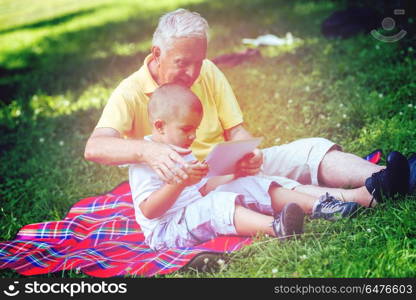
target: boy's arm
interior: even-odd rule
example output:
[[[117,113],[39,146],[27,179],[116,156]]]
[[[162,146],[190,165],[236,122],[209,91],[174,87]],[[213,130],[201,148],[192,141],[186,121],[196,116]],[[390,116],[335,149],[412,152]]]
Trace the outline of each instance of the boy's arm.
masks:
[[[220,185],[225,184],[235,179],[235,175],[233,174],[229,174],[231,175],[216,176],[209,179],[208,180],[205,185],[202,186],[199,190],[200,193],[204,196],[214,189]]]
[[[180,194],[181,194],[185,187],[190,186],[196,184],[204,177],[205,177],[208,171],[208,166],[205,164],[197,163],[197,161],[193,161],[186,167],[186,171],[188,175],[188,178],[180,183],[171,183],[173,184],[166,183],[160,188],[152,193],[149,197],[139,204],[140,210],[141,208],[143,214],[146,218],[151,219],[159,217],[163,215],[175,202]]]
[[[181,184],[164,184],[160,189],[154,192],[146,199],[139,204],[139,206],[143,214],[146,218],[151,219],[156,218],[161,216],[174,204],[178,197],[186,186],[187,185]]]

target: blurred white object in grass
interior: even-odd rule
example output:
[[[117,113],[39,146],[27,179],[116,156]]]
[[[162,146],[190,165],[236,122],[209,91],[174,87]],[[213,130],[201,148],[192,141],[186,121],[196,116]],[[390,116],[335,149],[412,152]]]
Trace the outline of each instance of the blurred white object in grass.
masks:
[[[273,46],[292,45],[295,41],[299,40],[298,38],[294,38],[292,34],[289,31],[284,38],[280,38],[272,34],[261,35],[254,39],[244,38],[242,39],[243,44],[248,44],[253,45],[257,47],[261,45],[269,46]]]

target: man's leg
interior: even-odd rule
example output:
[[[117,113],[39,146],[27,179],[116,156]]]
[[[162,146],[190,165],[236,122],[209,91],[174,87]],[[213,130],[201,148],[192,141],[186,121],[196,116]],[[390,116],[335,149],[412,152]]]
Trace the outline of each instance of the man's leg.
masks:
[[[385,166],[380,166],[367,161],[355,155],[337,150],[331,150],[326,153],[321,162],[318,169],[318,177],[319,185],[336,188],[344,188],[348,187],[353,188],[363,187],[366,179],[375,173],[385,168]]]
[[[306,184],[319,185],[318,172],[319,167],[324,157],[329,151],[336,150],[341,150],[341,147],[333,142],[323,138],[306,138],[304,139],[300,139],[287,144],[262,149],[263,155],[263,163],[260,174],[270,176],[278,176],[288,178],[296,181],[302,184]]]
[[[286,177],[306,185],[325,186],[336,188],[356,188],[364,186],[365,180],[373,174],[385,168],[369,162],[353,154],[343,152],[340,146],[324,138],[305,138],[283,145],[263,149],[264,161],[261,173],[265,175]]]

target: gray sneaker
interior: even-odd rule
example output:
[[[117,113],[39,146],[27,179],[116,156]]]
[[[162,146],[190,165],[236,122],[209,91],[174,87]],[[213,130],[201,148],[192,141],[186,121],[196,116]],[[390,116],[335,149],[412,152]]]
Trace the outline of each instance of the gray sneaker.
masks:
[[[295,203],[287,203],[284,207],[280,213],[276,216],[272,224],[273,229],[276,236],[281,240],[285,240],[303,232],[304,213],[301,207]]]
[[[360,205],[355,202],[347,202],[339,200],[332,196],[328,193],[321,196],[316,204],[313,208],[311,218],[314,219],[321,218],[332,221],[336,221],[342,218],[353,217],[356,213]]]

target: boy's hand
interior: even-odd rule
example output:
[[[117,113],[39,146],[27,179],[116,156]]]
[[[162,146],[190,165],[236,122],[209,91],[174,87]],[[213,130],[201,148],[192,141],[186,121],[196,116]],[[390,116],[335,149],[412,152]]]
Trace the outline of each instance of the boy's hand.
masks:
[[[186,165],[185,170],[189,177],[185,180],[181,183],[187,186],[193,185],[199,182],[202,178],[206,176],[209,170],[208,165],[205,161],[201,162],[195,161],[190,162]]]
[[[255,149],[254,151],[250,153],[245,156],[237,163],[236,170],[236,177],[251,176],[258,174],[260,170],[263,163],[263,152],[259,149]]]

